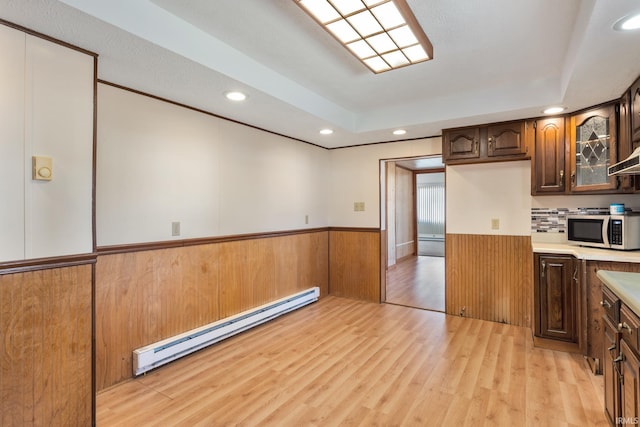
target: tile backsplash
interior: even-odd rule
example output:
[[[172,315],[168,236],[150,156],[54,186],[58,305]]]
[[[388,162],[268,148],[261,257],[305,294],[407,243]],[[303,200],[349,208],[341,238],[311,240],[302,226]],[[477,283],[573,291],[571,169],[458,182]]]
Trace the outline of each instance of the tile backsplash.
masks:
[[[531,208],[531,229],[532,233],[566,233],[566,216],[574,214],[609,214],[609,207],[604,208]]]

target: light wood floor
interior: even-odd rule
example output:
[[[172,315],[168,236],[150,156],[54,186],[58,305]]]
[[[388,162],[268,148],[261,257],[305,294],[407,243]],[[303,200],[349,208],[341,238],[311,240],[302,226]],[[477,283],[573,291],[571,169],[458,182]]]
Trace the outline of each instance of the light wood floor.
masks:
[[[107,390],[97,396],[97,426],[217,426],[226,425],[263,426],[347,425],[468,426],[606,426],[603,410],[603,385],[601,376],[593,376],[579,355],[533,348],[530,329],[393,305],[369,303],[327,296],[318,302],[149,373],[145,376]]]
[[[398,263],[387,272],[386,289],[386,301],[390,303],[431,310],[440,311],[445,311],[445,257],[414,256]]]

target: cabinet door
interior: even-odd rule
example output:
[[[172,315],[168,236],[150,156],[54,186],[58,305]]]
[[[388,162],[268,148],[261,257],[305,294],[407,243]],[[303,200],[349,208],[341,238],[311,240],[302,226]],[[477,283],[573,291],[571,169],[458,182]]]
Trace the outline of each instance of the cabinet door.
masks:
[[[639,388],[640,390],[640,383],[639,379],[640,373],[640,362],[636,356],[625,342],[621,340],[620,345],[620,349],[622,356],[620,364],[622,382],[621,387],[621,412],[620,416],[628,423],[633,424],[640,416],[640,412],[638,409],[638,405],[640,397]]]
[[[604,395],[605,413],[611,424],[615,424],[615,420],[620,416],[620,385],[619,374],[620,370],[614,361],[619,356],[619,336],[617,330],[606,316],[602,318],[604,341],[603,365],[604,387]]]
[[[565,189],[565,119],[562,117],[539,120],[536,122],[535,129],[534,170],[535,176],[532,182],[534,187],[532,192],[533,194],[544,193],[564,193]]]
[[[607,168],[612,164],[617,162],[617,131],[615,105],[611,105],[582,113],[571,117],[571,192],[577,192],[611,190],[617,188],[617,177],[608,177]]]
[[[631,137],[634,147],[640,146],[640,78],[630,87],[630,113]]]
[[[478,158],[480,154],[480,150],[479,146],[480,142],[480,129],[475,127],[473,128],[469,128],[453,129],[445,131],[443,137],[445,160],[468,159]]]
[[[487,153],[489,157],[507,156],[522,155],[526,154],[525,131],[525,121],[514,122],[492,125],[488,126]]]
[[[630,93],[628,90],[621,98],[618,104],[618,127],[617,131],[618,139],[618,158],[621,160],[627,158],[633,150],[631,138]],[[618,177],[621,189],[629,191],[633,190],[634,182],[632,175],[623,175]]]
[[[537,320],[536,324],[537,328],[536,335],[545,338],[551,338],[571,342],[577,342],[577,324],[576,320],[577,310],[577,294],[576,290],[577,274],[577,264],[575,265],[572,257],[539,255],[537,268],[538,272],[538,284],[537,291],[538,295],[536,308]]]

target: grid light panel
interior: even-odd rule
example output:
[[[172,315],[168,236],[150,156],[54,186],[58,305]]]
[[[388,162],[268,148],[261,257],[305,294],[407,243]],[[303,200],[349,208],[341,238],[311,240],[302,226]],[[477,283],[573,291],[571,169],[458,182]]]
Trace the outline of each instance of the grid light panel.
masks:
[[[432,45],[404,0],[293,0],[362,62],[375,73],[379,73],[432,59],[433,55]]]

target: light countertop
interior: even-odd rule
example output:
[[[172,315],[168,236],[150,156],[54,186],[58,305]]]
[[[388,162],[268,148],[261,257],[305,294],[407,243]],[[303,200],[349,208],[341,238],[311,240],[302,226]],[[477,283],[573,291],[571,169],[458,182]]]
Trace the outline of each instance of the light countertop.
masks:
[[[578,259],[600,261],[640,263],[640,250],[630,251],[625,251],[609,249],[604,249],[585,247],[574,245],[558,243],[538,242],[532,242],[532,249],[534,253],[542,253],[572,255]]]
[[[640,273],[623,272],[615,271],[599,270],[597,273],[597,277],[627,305],[635,314],[640,314]]]

